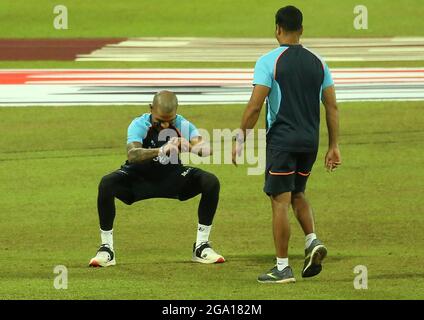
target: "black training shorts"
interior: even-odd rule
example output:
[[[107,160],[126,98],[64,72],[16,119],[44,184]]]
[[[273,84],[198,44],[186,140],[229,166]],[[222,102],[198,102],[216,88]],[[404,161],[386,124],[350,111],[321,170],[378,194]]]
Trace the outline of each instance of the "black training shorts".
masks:
[[[153,198],[169,198],[173,199],[186,200],[196,195],[194,191],[190,189],[191,181],[197,175],[202,174],[203,170],[197,168],[185,166],[182,166],[176,170],[172,171],[164,177],[147,179],[141,175],[137,175],[133,173],[129,173],[121,169],[114,172],[111,174],[119,176],[119,183],[121,187],[126,191],[116,197],[128,205],[141,200]]]
[[[307,181],[317,156],[317,152],[293,152],[283,151],[271,148],[268,147],[266,153],[266,167],[264,192],[269,195],[277,195],[286,192],[291,192],[296,193],[305,191]]]

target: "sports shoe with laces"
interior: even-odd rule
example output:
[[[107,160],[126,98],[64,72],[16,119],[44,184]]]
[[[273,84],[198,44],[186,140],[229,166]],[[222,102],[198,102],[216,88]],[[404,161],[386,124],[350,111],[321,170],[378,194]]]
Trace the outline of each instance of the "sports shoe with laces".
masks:
[[[211,247],[209,242],[203,242],[198,246],[196,248],[196,243],[193,244],[193,250],[192,261],[202,263],[208,264],[217,263],[221,263],[225,262],[225,260],[223,256],[215,252]]]
[[[308,277],[312,277],[319,274],[322,269],[322,260],[326,257],[327,253],[327,249],[321,241],[315,238],[310,245],[305,251],[305,256],[304,267],[302,273],[302,277],[306,278]]]
[[[91,267],[106,267],[116,265],[115,254],[108,244],[102,244],[98,250],[96,256],[90,260],[89,265]]]
[[[282,271],[278,270],[277,266],[274,266],[269,272],[262,274],[258,277],[258,282],[263,283],[291,283],[296,282],[295,278],[294,277],[293,272],[290,266],[285,267]]]

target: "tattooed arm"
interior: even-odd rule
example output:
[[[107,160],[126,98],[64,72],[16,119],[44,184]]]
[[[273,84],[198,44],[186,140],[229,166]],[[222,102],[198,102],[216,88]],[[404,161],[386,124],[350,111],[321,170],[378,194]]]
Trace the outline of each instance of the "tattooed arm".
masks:
[[[142,144],[139,142],[131,142],[127,145],[127,149],[128,159],[129,163],[138,163],[155,158],[159,155],[159,150],[160,148],[147,149],[142,147]]]

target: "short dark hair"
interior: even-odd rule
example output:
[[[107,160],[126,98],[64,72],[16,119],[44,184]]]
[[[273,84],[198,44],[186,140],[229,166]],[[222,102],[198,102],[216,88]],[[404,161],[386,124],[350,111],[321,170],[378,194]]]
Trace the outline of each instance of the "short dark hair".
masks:
[[[302,13],[299,9],[295,7],[290,5],[290,6],[283,7],[278,10],[275,16],[275,24],[287,31],[297,31],[301,29],[302,27],[303,17]]]

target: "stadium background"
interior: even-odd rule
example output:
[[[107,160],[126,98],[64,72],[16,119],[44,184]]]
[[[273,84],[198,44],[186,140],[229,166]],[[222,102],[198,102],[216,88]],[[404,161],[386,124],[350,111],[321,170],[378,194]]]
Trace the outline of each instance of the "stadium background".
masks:
[[[341,103],[341,147],[344,164],[335,174],[327,174],[322,165],[326,144],[325,125],[322,131],[320,154],[309,184],[309,197],[313,205],[318,233],[328,246],[329,256],[324,266],[324,272],[314,279],[302,281],[300,274],[303,258],[303,236],[293,217],[290,258],[298,283],[288,286],[260,286],[255,277],[272,263],[274,256],[271,231],[271,216],[269,202],[262,192],[263,176],[246,176],[245,165],[236,169],[229,165],[203,166],[220,177],[222,188],[221,199],[211,237],[215,246],[229,261],[216,267],[190,263],[192,244],[195,238],[197,199],[182,203],[169,200],[150,200],[128,207],[117,202],[115,233],[118,267],[90,270],[86,264],[96,250],[99,240],[96,207],[97,184],[101,176],[117,168],[125,158],[125,135],[129,120],[146,110],[147,106],[0,107],[0,299],[345,299],[423,299],[422,264],[424,253],[422,230],[424,226],[422,187],[423,175],[424,106],[422,101]],[[273,37],[275,10],[289,3],[282,1],[167,1],[5,1],[0,2],[0,38],[95,38],[155,36],[238,37]],[[305,37],[417,37],[423,35],[422,1],[368,1],[290,1],[304,10]],[[253,67],[254,62],[193,63],[185,62],[85,62],[63,61],[9,61],[0,61],[0,68],[44,68]],[[180,112],[203,129],[238,127],[244,105],[217,105],[204,108],[197,106],[181,106]],[[329,67],[423,67],[424,61],[330,62]],[[69,30],[54,30],[53,25],[53,7],[59,3],[68,7]],[[353,29],[353,7],[359,4],[367,5],[369,17],[369,30]],[[65,265],[69,270],[68,290],[56,290],[53,285],[55,265]],[[355,290],[353,267],[364,264],[368,269],[368,290]]]

